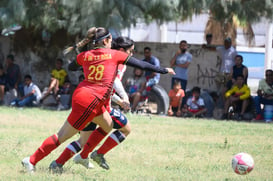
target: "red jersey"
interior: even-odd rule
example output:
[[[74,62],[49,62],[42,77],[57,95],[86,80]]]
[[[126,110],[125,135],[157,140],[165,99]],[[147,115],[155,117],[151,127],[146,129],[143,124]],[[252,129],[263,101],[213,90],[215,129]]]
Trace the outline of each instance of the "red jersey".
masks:
[[[105,101],[109,96],[111,92],[114,80],[116,78],[117,70],[119,64],[124,64],[129,58],[128,54],[120,51],[111,49],[103,48],[99,48],[80,53],[77,57],[77,63],[83,67],[84,74],[85,80],[80,83],[77,87],[85,87],[94,90],[92,93],[101,100]]]
[[[127,66],[123,64],[119,64],[118,67],[117,76],[116,74],[116,79],[119,79],[121,81],[125,72],[127,67],[125,67]],[[112,109],[111,108],[111,100],[113,95],[115,94],[116,90],[114,89],[112,89],[111,95],[107,100],[105,106],[106,110],[110,113]]]
[[[126,66],[126,65],[121,64],[118,66],[117,79],[118,77],[121,81],[122,80],[124,73],[125,72],[127,67]]]

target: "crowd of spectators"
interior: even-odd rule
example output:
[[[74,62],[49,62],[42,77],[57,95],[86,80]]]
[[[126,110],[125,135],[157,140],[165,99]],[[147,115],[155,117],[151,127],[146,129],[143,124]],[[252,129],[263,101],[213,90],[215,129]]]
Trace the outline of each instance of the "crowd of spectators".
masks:
[[[49,86],[44,88],[44,90],[42,93],[38,85],[32,80],[32,76],[28,74],[23,76],[23,82],[21,72],[19,65],[15,64],[15,59],[13,55],[9,54],[5,60],[5,64],[0,64],[0,105],[10,106],[15,107],[36,107],[38,106],[55,108],[60,110],[70,108],[70,101],[73,91],[73,87],[70,82],[68,78],[68,73],[63,67],[63,61],[60,57],[56,59],[56,67],[51,72],[51,76]]]
[[[223,46],[211,46],[212,34],[206,36],[207,43],[201,47],[206,49],[215,50],[222,61],[219,73],[214,79],[222,88],[217,92],[205,92],[199,87],[193,87],[189,92],[187,88],[188,74],[188,68],[192,61],[192,55],[188,51],[188,46],[187,41],[183,40],[179,43],[179,47],[175,54],[170,60],[170,64],[174,69],[176,73],[172,78],[171,88],[168,94],[169,98],[169,106],[167,112],[167,116],[186,117],[196,117],[200,118],[209,117],[213,117],[214,108],[218,106],[219,101],[223,102],[222,108],[223,112],[219,118],[227,120],[231,119],[240,120],[248,120],[252,118],[247,115],[251,114],[253,120],[264,120],[268,122],[272,122],[272,116],[268,113],[273,111],[273,71],[269,69],[265,71],[265,79],[260,80],[256,96],[251,96],[250,88],[247,84],[248,74],[248,69],[243,63],[244,57],[238,54],[236,50],[232,45],[232,41],[229,37],[224,40]],[[21,73],[20,68],[15,62],[14,56],[10,54],[6,58],[5,65],[0,64],[0,105],[23,107],[28,106],[51,106],[52,103],[58,110],[70,108],[70,102],[73,91],[76,85],[71,84],[68,77],[68,73],[63,67],[63,61],[60,57],[56,59],[56,66],[51,72],[51,76],[48,86],[43,89],[42,94],[39,88],[32,79],[31,75],[24,75],[24,82],[21,82]],[[141,102],[148,101],[149,94],[154,85],[158,84],[160,80],[160,74],[147,71],[145,72],[135,67],[133,76],[126,79],[124,87],[125,87],[131,102],[131,111],[136,112],[139,107]],[[146,46],[143,51],[143,60],[156,66],[160,66],[160,60],[156,57],[152,55],[152,49]],[[85,78],[81,75],[78,81],[81,81]]]

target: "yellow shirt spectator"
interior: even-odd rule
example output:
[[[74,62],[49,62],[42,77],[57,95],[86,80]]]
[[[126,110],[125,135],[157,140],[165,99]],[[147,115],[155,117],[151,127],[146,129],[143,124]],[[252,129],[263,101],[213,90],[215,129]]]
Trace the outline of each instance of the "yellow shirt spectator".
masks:
[[[59,86],[63,86],[67,75],[67,73],[65,69],[56,70],[58,69],[53,69],[51,73],[52,77],[53,77],[59,80]]]
[[[244,100],[249,98],[250,96],[250,88],[245,84],[240,88],[236,85],[234,86],[229,90],[225,93],[225,96],[226,98],[232,95],[238,96],[241,99],[239,100]]]

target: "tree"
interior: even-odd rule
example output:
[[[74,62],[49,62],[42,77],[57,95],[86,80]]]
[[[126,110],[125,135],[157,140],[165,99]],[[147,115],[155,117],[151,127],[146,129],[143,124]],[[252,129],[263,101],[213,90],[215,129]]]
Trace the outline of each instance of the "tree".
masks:
[[[28,29],[35,33],[39,34],[43,31],[48,32],[53,34],[61,30],[65,31],[69,35],[83,35],[90,26],[101,26],[109,28],[113,28],[119,30],[123,28],[129,27],[137,22],[138,18],[144,19],[148,23],[155,19],[159,23],[170,21],[182,21],[191,18],[193,14],[199,14],[209,10],[210,16],[205,32],[209,32],[222,37],[229,36],[236,37],[236,28],[239,26],[243,27],[246,37],[251,45],[254,36],[252,28],[252,24],[264,18],[272,19],[273,13],[273,5],[272,0],[182,0],[141,0],[83,0],[79,1],[73,0],[2,0],[0,3],[0,30],[16,24],[22,25],[26,29]]]
[[[228,36],[232,38],[234,43],[236,38],[237,32],[237,27],[242,27],[245,38],[248,41],[249,45],[254,45],[254,33],[252,28],[252,24],[259,21],[263,18],[272,19],[273,13],[273,5],[272,0],[240,0],[234,1],[236,0],[222,1],[224,0],[215,1],[211,0],[211,2],[208,1],[208,8],[210,12],[210,17],[208,21],[206,26],[205,33],[212,33],[217,40],[215,41],[223,41],[224,38]]]

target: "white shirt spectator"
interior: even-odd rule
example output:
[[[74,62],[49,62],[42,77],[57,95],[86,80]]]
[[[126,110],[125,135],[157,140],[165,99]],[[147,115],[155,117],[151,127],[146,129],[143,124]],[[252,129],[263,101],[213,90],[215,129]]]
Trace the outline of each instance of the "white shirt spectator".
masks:
[[[234,47],[231,46],[229,49],[227,49],[223,46],[218,46],[216,49],[218,52],[222,60],[222,62],[220,72],[225,73],[230,73],[231,70],[235,63],[235,57],[237,54],[237,52]]]
[[[31,82],[29,86],[25,85],[24,88],[24,95],[26,95],[32,92],[34,92],[34,94],[36,97],[36,101],[39,102],[42,96],[40,89],[39,90],[38,86]]]
[[[187,99],[187,104],[190,108],[190,109],[194,110],[198,110],[200,106],[203,106],[204,108],[205,104],[204,101],[200,96],[196,102],[192,102],[194,101],[194,97],[192,96]]]

